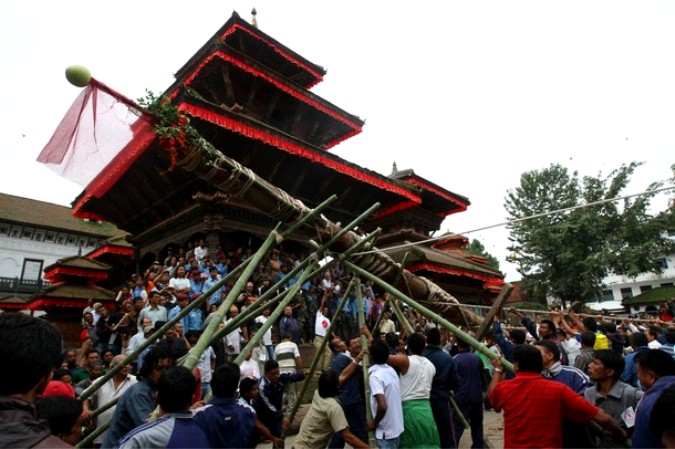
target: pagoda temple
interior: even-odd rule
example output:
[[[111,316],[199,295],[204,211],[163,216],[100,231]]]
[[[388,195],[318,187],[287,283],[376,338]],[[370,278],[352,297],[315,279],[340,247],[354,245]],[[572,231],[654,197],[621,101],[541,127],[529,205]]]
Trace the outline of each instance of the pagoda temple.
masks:
[[[335,193],[337,200],[323,213],[336,222],[346,223],[377,202],[382,206],[363,226],[364,231],[384,230],[376,246],[385,248],[407,243],[413,244],[416,257],[406,269],[443,281],[439,284],[458,299],[469,298],[471,302],[489,303],[503,284],[503,275],[480,260],[440,251],[424,243],[448,215],[466,210],[470,203],[467,198],[449,191],[407,170],[384,176],[345,160],[329,152],[334,146],[362,132],[364,121],[311,92],[310,88],[323,80],[326,70],[311,62],[244,20],[235,11],[231,17],[176,73],[176,81],[163,93],[183,113],[190,117],[190,124],[220,152],[310,207],[316,206]],[[171,159],[158,140],[145,137],[141,123],[133,139],[87,187],[75,201],[73,209],[76,216],[105,220],[130,233],[140,266],[144,267],[166,255],[167,249],[199,236],[212,248],[232,244],[244,246],[267,236],[277,223],[273,218],[237,197],[222,194],[213,186],[183,167],[173,170]],[[394,251],[391,256],[400,261],[404,253]]]

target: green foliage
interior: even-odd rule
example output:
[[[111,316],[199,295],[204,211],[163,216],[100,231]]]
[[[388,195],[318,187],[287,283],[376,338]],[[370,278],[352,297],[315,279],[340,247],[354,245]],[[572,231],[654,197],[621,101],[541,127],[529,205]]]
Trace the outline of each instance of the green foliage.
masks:
[[[487,265],[495,270],[499,270],[499,260],[487,252],[485,248],[479,240],[474,239],[466,249],[470,253],[479,256],[487,258]]]
[[[634,162],[613,171],[605,178],[587,176],[580,180],[576,172],[570,174],[566,168],[556,164],[544,169],[522,173],[519,187],[506,193],[505,208],[512,221],[509,225],[511,245],[509,249],[517,254],[518,272],[523,276],[522,287],[525,292],[551,295],[558,298],[565,304],[578,300],[586,302],[599,300],[602,296],[602,280],[607,270],[633,277],[645,272],[661,272],[656,260],[675,251],[675,242],[666,238],[666,231],[673,226],[674,218],[670,210],[651,217],[648,211],[653,192],[638,197],[592,205],[597,202],[621,196],[635,170],[643,163]],[[658,189],[662,184],[656,181],[648,189]],[[561,209],[569,210],[546,214]],[[536,215],[543,215],[536,218],[525,219]],[[589,205],[580,209],[575,206]]]

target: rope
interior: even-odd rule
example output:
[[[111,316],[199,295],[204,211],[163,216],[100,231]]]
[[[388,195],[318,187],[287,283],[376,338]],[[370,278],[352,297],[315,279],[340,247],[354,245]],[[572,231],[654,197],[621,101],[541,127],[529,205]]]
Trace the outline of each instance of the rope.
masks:
[[[380,252],[385,253],[389,251],[407,248],[417,246],[421,244],[434,242],[444,240],[451,236],[469,234],[488,229],[509,225],[558,213],[565,212],[603,204],[631,198],[646,195],[667,191],[675,189],[674,185],[651,190],[647,190],[642,192],[588,203],[541,213],[521,218],[498,223],[469,230],[457,233],[447,233],[439,237],[430,238],[430,239],[402,244],[381,249],[374,249],[368,252]],[[362,252],[354,255],[368,254],[366,252]]]

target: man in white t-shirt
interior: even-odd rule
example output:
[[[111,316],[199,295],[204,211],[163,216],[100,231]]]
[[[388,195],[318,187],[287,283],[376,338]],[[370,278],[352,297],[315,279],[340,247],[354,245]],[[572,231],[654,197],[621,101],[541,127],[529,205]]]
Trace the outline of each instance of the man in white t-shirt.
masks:
[[[278,361],[280,374],[288,373],[293,374],[302,370],[302,361],[298,345],[292,341],[292,334],[289,332],[282,336],[283,340],[274,349],[274,359]],[[297,400],[297,390],[296,383],[287,382],[284,386],[283,402],[285,406],[288,405],[293,406]]]
[[[275,352],[274,347],[272,341],[272,331],[270,326],[263,335],[262,340],[263,344],[267,350],[268,354],[268,360],[272,360],[275,359]],[[265,308],[262,313],[262,314],[255,318],[255,322],[261,325],[265,324],[269,318],[270,314],[270,308]]]
[[[379,339],[374,339],[370,347],[370,354],[373,365],[369,369],[370,400],[373,413],[373,421],[368,421],[368,430],[374,431],[378,447],[395,448],[399,446],[400,435],[404,432],[404,423],[401,398],[400,380],[395,370],[386,364],[389,354],[388,345]]]
[[[324,292],[320,305],[316,313],[315,324],[315,334],[313,342],[315,349],[319,351],[328,329],[330,325],[329,310],[326,306],[326,301],[332,294],[332,288]],[[326,346],[324,349],[317,367],[322,372],[329,371],[332,359],[331,353]]]

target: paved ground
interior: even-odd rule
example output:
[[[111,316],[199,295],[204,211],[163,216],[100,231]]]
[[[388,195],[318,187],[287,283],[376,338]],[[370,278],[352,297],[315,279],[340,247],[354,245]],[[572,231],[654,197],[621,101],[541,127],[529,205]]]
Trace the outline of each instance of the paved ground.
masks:
[[[503,419],[502,415],[491,411],[486,411],[484,417],[484,435],[487,444],[490,449],[503,449]],[[459,449],[471,449],[471,438],[468,429],[463,435],[459,445]],[[308,405],[304,405],[295,420],[294,427],[298,429]],[[291,448],[296,437],[296,433],[287,437],[285,447]],[[271,444],[267,443],[258,446],[258,448],[271,449]]]

